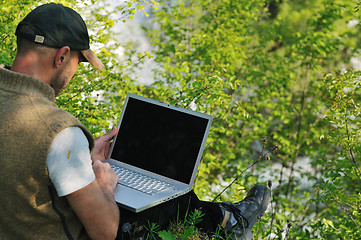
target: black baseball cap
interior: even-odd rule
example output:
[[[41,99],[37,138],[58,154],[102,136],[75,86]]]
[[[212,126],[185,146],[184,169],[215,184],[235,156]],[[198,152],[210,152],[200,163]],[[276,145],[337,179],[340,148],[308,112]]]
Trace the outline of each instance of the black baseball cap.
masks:
[[[80,51],[86,60],[96,68],[100,70],[106,69],[100,60],[89,47],[89,37],[86,25],[83,19],[77,12],[72,9],[56,3],[49,3],[40,6],[31,11],[18,25],[16,30],[15,35],[26,39],[49,47],[60,48],[64,46],[69,46],[71,50]],[[26,32],[21,30],[23,25],[29,26],[33,33]]]

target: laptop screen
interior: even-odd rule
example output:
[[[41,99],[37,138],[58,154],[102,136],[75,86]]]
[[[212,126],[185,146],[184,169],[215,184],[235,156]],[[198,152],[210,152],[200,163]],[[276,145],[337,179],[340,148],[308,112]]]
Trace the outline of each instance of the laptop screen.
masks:
[[[189,185],[192,175],[206,130],[208,122],[207,119],[163,106],[160,106],[129,97],[127,104],[111,156],[111,158],[158,174],[184,183]]]

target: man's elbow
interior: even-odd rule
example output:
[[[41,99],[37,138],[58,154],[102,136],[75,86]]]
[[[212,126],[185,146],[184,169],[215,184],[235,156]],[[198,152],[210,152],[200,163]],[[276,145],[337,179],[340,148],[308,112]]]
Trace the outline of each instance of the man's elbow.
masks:
[[[117,236],[118,229],[119,225],[119,214],[114,214],[113,218],[111,220],[98,222],[99,225],[96,225],[99,227],[94,227],[86,229],[88,234],[91,239],[96,240],[114,240]]]
[[[107,227],[102,229],[102,230],[99,229],[95,231],[89,231],[88,234],[91,239],[96,240],[113,240],[116,238],[118,229],[118,225],[116,224],[115,226],[115,224],[111,226],[107,226]]]

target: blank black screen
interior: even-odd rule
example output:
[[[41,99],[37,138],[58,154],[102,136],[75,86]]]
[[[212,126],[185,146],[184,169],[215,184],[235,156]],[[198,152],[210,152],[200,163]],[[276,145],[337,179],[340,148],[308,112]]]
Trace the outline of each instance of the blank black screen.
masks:
[[[203,118],[142,101],[134,98],[129,98],[116,141],[110,158],[168,177],[182,182],[188,184],[190,181],[207,125],[208,120]]]

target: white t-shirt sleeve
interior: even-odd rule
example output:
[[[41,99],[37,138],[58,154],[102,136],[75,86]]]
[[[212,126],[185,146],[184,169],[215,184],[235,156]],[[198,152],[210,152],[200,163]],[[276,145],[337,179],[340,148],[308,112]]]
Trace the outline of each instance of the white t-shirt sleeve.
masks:
[[[96,178],[92,168],[92,162],[89,147],[89,143],[82,130],[78,127],[70,127],[61,131],[53,140],[47,159],[47,165],[49,176],[55,187],[59,197],[65,196],[74,192],[90,184]]]

